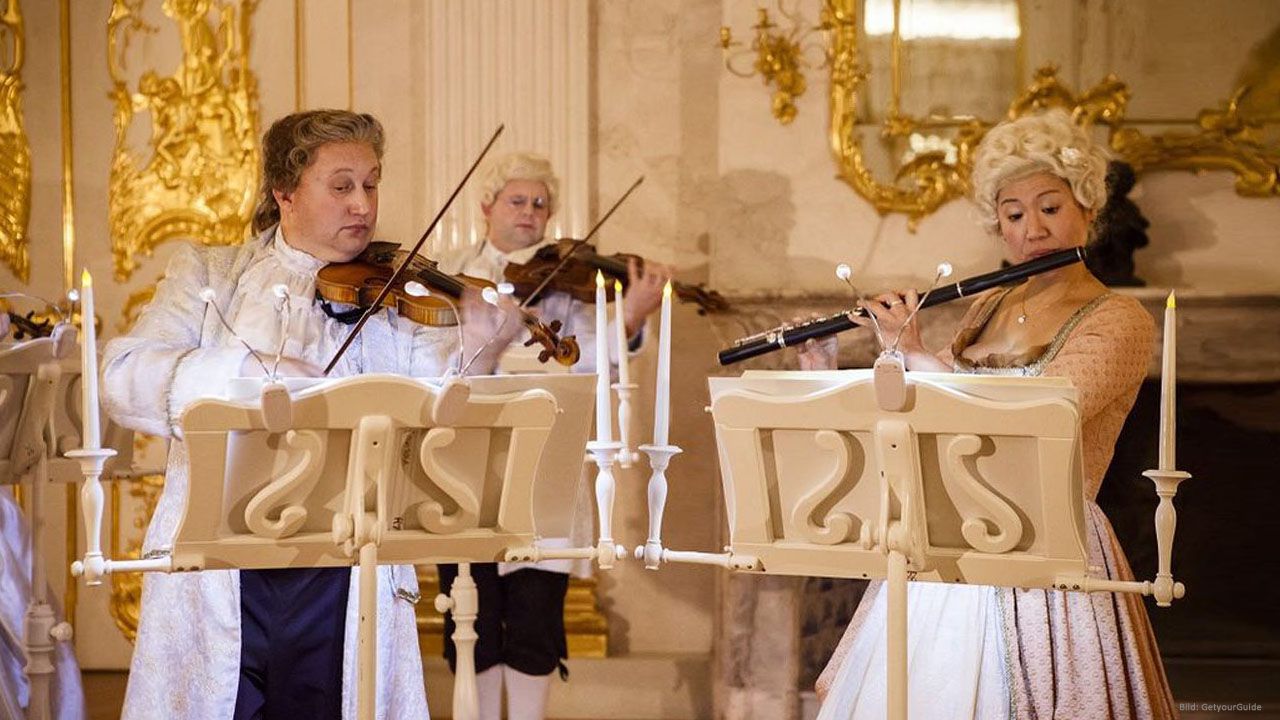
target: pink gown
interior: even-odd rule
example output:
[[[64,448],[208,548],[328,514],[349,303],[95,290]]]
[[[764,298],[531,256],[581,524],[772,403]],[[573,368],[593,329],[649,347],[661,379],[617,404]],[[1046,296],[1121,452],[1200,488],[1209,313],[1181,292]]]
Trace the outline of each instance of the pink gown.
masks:
[[[1009,717],[1031,720],[1132,718],[1137,720],[1175,718],[1177,713],[1142,599],[1134,594],[1086,593],[919,583],[909,586],[909,702],[912,718]],[[956,372],[1068,377],[1078,390],[1082,428],[1089,562],[1106,578],[1129,581],[1133,575],[1108,521],[1095,500],[1119,434],[1145,375],[1154,337],[1152,318],[1137,300],[1108,293],[1085,305],[1061,328],[1051,343],[1019,356],[991,355],[974,364],[959,354],[981,333],[1007,289],[980,295],[966,315],[953,345],[940,356],[955,363]],[[884,596],[882,583],[874,583],[864,596],[837,649],[816,684],[825,701],[819,718],[884,717]]]

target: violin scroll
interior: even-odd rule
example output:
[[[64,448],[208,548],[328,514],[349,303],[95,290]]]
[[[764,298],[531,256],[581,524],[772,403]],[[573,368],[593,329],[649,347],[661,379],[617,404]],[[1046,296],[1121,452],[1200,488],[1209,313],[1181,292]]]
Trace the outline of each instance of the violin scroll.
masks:
[[[530,338],[523,343],[527,347],[537,343],[542,345],[543,349],[538,356],[538,361],[544,363],[553,358],[558,364],[568,367],[577,363],[582,353],[574,335],[561,338],[558,334],[562,326],[561,320],[554,320],[550,323],[545,325],[537,321],[536,317],[525,311],[525,327],[530,331]]]

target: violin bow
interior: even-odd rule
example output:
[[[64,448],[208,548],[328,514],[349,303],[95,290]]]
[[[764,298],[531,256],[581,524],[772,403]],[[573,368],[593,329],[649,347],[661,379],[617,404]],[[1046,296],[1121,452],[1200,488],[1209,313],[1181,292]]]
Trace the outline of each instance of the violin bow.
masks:
[[[561,261],[525,299],[519,307],[524,308],[529,305],[561,270],[565,267],[576,251],[588,243],[600,228],[644,180],[644,176],[640,175],[628,189],[593,226],[585,237],[574,242],[573,246],[565,253]]]
[[[506,125],[500,124],[461,180],[454,189],[425,231],[380,291],[376,298],[364,312],[324,370],[323,374],[327,376],[354,340],[372,314],[380,308],[382,302],[389,293],[433,231],[467,182],[503,131]]]

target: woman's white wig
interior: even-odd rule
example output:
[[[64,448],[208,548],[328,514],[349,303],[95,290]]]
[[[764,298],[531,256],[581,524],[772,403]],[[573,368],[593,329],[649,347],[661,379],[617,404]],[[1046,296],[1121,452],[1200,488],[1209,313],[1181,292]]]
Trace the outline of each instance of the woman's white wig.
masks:
[[[998,236],[997,195],[1008,184],[1038,173],[1047,172],[1059,177],[1068,183],[1076,200],[1087,210],[1100,210],[1106,199],[1107,152],[1093,143],[1085,129],[1073,122],[1068,114],[1060,109],[1052,109],[1042,113],[1003,122],[988,131],[976,150],[972,175],[973,197],[979,211],[982,223],[993,235]]]

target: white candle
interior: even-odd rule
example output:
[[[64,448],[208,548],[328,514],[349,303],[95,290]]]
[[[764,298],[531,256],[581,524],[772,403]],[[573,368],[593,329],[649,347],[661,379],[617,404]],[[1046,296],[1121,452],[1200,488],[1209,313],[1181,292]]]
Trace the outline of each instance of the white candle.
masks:
[[[1161,377],[1161,403],[1159,443],[1159,470],[1175,470],[1176,420],[1176,309],[1175,293],[1171,291],[1167,299],[1164,318],[1162,370]]]
[[[623,287],[621,281],[615,280],[614,286],[615,292],[615,315],[618,355],[619,383],[623,385],[629,384],[628,344],[627,333],[625,325]]]
[[[653,444],[659,446],[667,446],[669,437],[671,328],[671,283],[669,282],[664,286],[660,320],[659,351],[655,398]]]
[[[610,368],[608,346],[608,317],[603,275],[597,270],[596,281],[596,366],[597,376],[596,399],[596,411],[597,441],[604,443],[612,442],[612,424],[610,382]]]
[[[100,437],[97,366],[96,353],[96,331],[94,325],[94,306],[91,276],[86,268],[82,273],[82,283],[80,296],[83,333],[82,350],[82,445],[84,449],[100,449]]]

